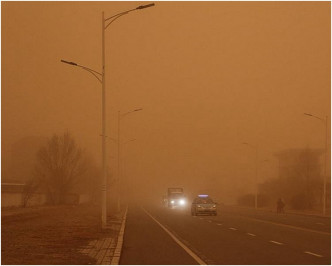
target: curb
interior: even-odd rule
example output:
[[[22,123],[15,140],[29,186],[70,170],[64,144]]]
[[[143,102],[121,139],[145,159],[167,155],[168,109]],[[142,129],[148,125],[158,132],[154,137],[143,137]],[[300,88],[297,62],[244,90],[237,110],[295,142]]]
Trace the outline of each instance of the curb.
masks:
[[[112,237],[108,236],[98,239],[92,241],[84,248],[78,251],[95,259],[96,261],[96,265],[117,265],[119,264],[123,242],[124,232],[128,206],[127,206],[125,211],[120,220],[116,220],[118,219],[112,221],[108,224],[106,229],[117,231],[117,235]]]
[[[119,265],[123,243],[124,234],[125,228],[126,218],[127,216],[128,206],[127,206],[123,217],[120,231],[118,235],[117,243],[113,256],[111,260],[111,265]]]

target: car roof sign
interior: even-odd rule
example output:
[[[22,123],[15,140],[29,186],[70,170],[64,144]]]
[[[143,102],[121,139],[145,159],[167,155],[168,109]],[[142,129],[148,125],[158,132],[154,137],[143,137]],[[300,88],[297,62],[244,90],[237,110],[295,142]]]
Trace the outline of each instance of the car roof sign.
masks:
[[[198,195],[198,197],[203,198],[207,198],[209,196],[205,194],[200,194],[202,195]]]

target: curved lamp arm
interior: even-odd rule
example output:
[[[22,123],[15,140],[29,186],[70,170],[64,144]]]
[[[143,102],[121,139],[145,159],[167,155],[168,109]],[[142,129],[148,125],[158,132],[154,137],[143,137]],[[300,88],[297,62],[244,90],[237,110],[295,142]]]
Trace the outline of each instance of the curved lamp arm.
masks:
[[[122,142],[122,144],[126,144],[133,141],[136,141],[138,139],[132,139]]]
[[[104,30],[106,30],[110,24],[122,16],[127,14],[132,11],[134,10],[130,10],[130,11],[123,12],[117,15],[111,17],[107,19],[105,19],[105,21],[109,19],[114,18],[105,26]]]
[[[246,142],[242,142],[243,145],[247,145],[251,147],[252,148],[256,149],[257,151],[257,146],[251,144]]]
[[[152,3],[151,4],[143,5],[137,7],[133,9],[122,12],[105,19],[105,22],[111,19],[111,21],[105,26],[104,30],[106,30],[110,24],[122,16],[127,14],[133,11],[142,9],[154,6],[156,4]]]
[[[87,71],[93,75],[100,83],[102,83],[101,76],[102,78],[102,74],[94,70],[84,66],[77,64],[77,63],[64,60],[61,60],[62,63],[70,64],[71,65],[82,68],[82,69]],[[96,75],[98,74],[99,76]]]
[[[137,108],[139,109],[132,110],[122,114],[121,113],[119,114],[123,117],[131,113],[143,110],[143,108]]]
[[[323,119],[319,117],[308,113],[304,113],[304,115],[310,116],[320,120],[324,122],[325,122],[325,119]]]

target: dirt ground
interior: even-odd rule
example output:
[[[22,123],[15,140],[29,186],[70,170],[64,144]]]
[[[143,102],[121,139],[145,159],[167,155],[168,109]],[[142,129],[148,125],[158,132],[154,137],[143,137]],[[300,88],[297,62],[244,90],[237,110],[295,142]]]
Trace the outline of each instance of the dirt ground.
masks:
[[[84,205],[86,206],[67,206],[34,208],[27,210],[1,210],[1,264],[37,265],[46,264],[58,264],[62,265],[66,264],[77,265],[96,264],[95,260],[79,252],[79,250],[87,246],[90,241],[108,236],[114,236],[115,232],[111,230],[101,231],[101,212],[99,206]]]

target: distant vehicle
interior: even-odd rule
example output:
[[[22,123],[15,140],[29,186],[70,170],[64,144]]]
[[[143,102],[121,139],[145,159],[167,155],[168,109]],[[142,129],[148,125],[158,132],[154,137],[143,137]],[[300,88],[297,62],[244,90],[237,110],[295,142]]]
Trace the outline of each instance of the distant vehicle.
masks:
[[[217,203],[214,202],[209,196],[210,195],[198,195],[193,201],[191,208],[191,214],[194,216],[201,214],[212,215],[217,215]]]
[[[166,197],[165,203],[169,208],[184,207],[186,204],[186,200],[183,192],[183,188],[168,188],[167,199]]]

